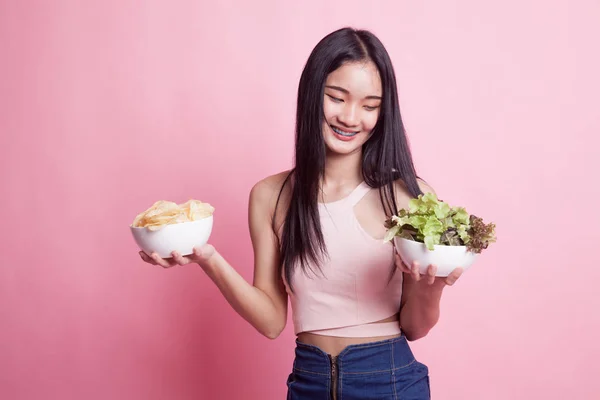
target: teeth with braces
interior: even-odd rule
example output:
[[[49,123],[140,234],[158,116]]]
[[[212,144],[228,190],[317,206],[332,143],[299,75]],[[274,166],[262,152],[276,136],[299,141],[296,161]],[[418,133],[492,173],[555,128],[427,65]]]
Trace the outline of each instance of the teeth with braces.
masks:
[[[356,135],[358,132],[349,133],[342,131],[341,130],[336,128],[332,126],[331,125],[332,130],[338,134],[343,136],[350,137]]]

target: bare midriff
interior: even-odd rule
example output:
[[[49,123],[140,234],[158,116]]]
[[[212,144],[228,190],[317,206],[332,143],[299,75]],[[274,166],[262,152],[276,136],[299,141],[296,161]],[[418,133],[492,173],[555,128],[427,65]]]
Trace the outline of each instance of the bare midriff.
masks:
[[[297,337],[300,342],[318,347],[327,353],[332,356],[337,356],[348,346],[358,344],[368,343],[390,339],[400,336],[399,334],[389,336],[367,337],[341,337],[320,335],[315,333],[305,332],[300,332]],[[390,317],[373,323],[381,323],[399,321],[399,315],[397,314]]]

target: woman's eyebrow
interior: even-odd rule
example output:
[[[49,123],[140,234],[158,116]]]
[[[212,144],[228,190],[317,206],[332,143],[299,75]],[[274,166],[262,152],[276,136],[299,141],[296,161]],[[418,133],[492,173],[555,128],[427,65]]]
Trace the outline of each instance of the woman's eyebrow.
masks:
[[[327,88],[328,88],[342,92],[346,94],[350,94],[348,90],[338,86],[328,85],[324,86]],[[383,99],[379,96],[372,95],[370,96],[366,96],[365,99],[370,99],[379,100]]]

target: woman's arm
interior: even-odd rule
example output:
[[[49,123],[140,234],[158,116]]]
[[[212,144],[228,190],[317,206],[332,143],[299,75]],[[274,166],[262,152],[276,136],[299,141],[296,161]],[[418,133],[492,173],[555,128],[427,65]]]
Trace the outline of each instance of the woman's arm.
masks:
[[[247,282],[220,254],[216,253],[200,264],[209,277],[213,280],[226,299],[235,311],[265,336],[272,339],[277,338],[285,327],[287,319],[287,294],[279,273],[280,269],[280,258],[278,240],[272,228],[271,219],[274,211],[273,198],[274,192],[277,188],[267,178],[254,186],[250,192],[248,221],[254,253],[254,277],[252,285]]]
[[[287,319],[287,294],[280,273],[279,240],[273,230],[272,221],[279,193],[288,173],[284,172],[267,178],[257,183],[251,190],[249,201],[249,225],[254,254],[254,282],[250,284],[209,244],[194,249],[193,254],[184,256],[173,251],[172,258],[163,259],[155,253],[148,255],[140,250],[139,255],[145,262],[166,268],[193,263],[199,264],[216,285],[234,310],[263,335],[274,340],[285,327]]]
[[[440,315],[440,302],[443,290],[448,285],[452,285],[460,275],[462,270],[455,270],[446,278],[436,278],[435,275],[436,270],[435,266],[429,266],[427,270],[427,275],[420,275],[418,265],[405,266],[397,253],[396,256],[396,264],[403,275],[403,286],[400,315],[400,324],[408,340],[413,341],[421,338],[427,335],[430,330],[435,326],[439,319]],[[417,181],[422,192],[426,193],[430,192],[436,194],[432,187],[427,184],[423,181],[418,179]]]
[[[438,322],[440,314],[440,302],[444,285],[434,284],[429,287],[422,287],[428,285],[426,278],[415,281],[413,277],[410,273],[403,273],[403,284],[402,301],[400,315],[400,324],[404,333],[409,341],[413,341],[424,337],[435,325]]]

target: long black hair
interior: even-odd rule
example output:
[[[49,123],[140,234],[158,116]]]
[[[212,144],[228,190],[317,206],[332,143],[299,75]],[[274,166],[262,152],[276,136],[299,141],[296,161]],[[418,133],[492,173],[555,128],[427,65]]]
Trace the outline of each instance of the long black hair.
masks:
[[[394,193],[394,182],[400,179],[410,194],[415,197],[422,193],[417,182],[417,177],[400,113],[395,73],[389,56],[381,41],[369,31],[344,28],[329,34],[318,43],[309,56],[299,82],[297,102],[295,147],[295,165],[281,187],[279,198],[286,184],[291,184],[290,202],[284,222],[280,245],[281,257],[286,279],[291,287],[293,272],[298,264],[305,273],[311,262],[318,266],[327,253],[320,224],[318,205],[319,184],[324,172],[326,149],[322,133],[324,86],[328,75],[346,63],[372,61],[379,71],[383,90],[380,114],[371,136],[363,146],[362,159],[362,172],[365,182],[371,187],[379,189],[380,196],[386,215],[390,216],[397,212],[396,199]]]

